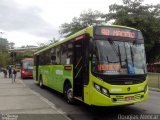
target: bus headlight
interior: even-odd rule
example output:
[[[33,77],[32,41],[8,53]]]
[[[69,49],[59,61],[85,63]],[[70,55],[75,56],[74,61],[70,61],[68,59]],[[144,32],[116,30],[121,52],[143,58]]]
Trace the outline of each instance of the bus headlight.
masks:
[[[94,86],[97,91],[101,91],[100,86],[96,84],[94,84]]]
[[[102,93],[107,96],[109,96],[109,93],[107,89],[103,88],[102,89]]]
[[[110,97],[109,96],[109,91],[105,88],[95,83],[94,84],[94,88],[98,91],[106,96]]]

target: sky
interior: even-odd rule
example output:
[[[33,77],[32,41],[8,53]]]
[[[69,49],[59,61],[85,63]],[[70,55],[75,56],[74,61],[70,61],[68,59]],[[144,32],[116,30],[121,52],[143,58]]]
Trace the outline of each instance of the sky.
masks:
[[[58,30],[59,32],[59,26],[64,23],[67,22],[67,23],[71,22],[73,17],[79,17],[80,13],[84,11],[88,11],[89,9],[96,10],[97,10],[103,13],[107,13],[109,10],[109,5],[116,3],[117,4],[122,4],[122,0],[0,0],[0,37],[6,38],[9,42],[13,42],[15,43],[15,47],[20,47],[24,45],[33,45],[37,46],[41,43],[46,43],[54,38],[58,39],[60,36]],[[160,1],[158,0],[144,0],[144,3],[149,4],[155,4],[160,3]]]

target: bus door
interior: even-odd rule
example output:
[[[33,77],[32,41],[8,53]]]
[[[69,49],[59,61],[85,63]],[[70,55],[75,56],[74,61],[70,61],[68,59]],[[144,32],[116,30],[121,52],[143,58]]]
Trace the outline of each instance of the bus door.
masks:
[[[81,37],[81,36],[77,38],[76,38],[74,42],[74,69],[73,78],[74,76],[73,85],[73,91],[74,91],[73,93],[75,97],[78,97],[83,100],[83,87],[86,82],[84,81],[88,81],[89,77],[88,79],[89,74],[88,71],[89,66],[88,53],[87,49],[88,43],[90,41],[86,40],[86,37],[85,36]]]

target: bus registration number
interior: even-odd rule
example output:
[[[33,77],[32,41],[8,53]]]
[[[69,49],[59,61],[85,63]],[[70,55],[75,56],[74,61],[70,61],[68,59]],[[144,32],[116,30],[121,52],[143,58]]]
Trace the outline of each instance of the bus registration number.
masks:
[[[126,98],[125,96],[125,101],[129,101],[134,100],[134,96],[127,96]]]

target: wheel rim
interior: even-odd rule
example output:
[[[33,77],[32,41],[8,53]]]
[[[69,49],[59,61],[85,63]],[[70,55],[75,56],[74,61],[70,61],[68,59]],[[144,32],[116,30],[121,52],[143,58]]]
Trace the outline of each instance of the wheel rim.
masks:
[[[73,97],[73,92],[72,88],[71,88],[67,90],[67,96],[68,102],[72,101]]]

